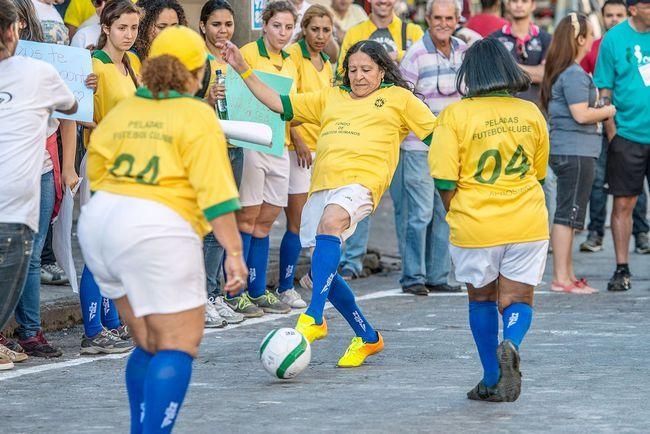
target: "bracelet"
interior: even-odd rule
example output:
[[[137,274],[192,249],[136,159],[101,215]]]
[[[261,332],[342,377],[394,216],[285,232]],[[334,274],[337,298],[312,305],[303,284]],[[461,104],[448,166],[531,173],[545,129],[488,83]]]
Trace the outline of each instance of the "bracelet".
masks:
[[[229,256],[233,257],[237,257],[242,255],[242,251],[236,251],[232,252],[226,252],[226,255]]]
[[[246,79],[252,75],[253,70],[249,67],[247,70],[240,74],[240,77],[245,80]]]

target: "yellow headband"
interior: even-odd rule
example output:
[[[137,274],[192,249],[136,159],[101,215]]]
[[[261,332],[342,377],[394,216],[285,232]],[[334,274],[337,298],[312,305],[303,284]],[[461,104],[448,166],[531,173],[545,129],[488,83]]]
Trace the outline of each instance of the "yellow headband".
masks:
[[[574,30],[574,38],[578,38],[580,31],[580,26],[577,13],[573,12],[572,11],[569,15],[569,16],[571,20],[571,24]]]

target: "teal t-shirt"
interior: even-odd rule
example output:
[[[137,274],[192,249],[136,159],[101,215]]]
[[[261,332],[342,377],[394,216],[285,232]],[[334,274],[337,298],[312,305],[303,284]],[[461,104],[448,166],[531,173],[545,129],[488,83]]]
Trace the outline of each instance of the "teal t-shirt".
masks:
[[[609,30],[605,35],[601,44],[594,76],[594,82],[598,88],[611,89],[613,94],[612,102],[617,108],[615,119],[618,134],[624,138],[642,144],[650,145],[650,32],[640,33],[633,29],[627,20]]]

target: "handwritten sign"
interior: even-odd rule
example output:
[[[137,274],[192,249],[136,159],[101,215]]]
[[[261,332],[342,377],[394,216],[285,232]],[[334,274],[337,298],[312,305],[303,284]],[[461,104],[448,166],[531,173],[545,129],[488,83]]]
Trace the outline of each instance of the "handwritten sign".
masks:
[[[93,91],[85,86],[85,79],[92,71],[90,52],[85,49],[55,44],[42,43],[20,40],[17,46],[16,55],[42,60],[52,65],[58,72],[63,80],[74,95],[78,103],[78,111],[72,115],[65,115],[61,113],[55,112],[52,117],[88,122],[93,122]]]
[[[261,30],[263,25],[261,16],[267,0],[251,0],[250,5],[251,3],[251,30]]]
[[[273,112],[255,98],[239,75],[233,71],[226,75],[226,96],[229,120],[236,120],[262,123],[270,126],[273,132],[272,147],[267,147],[262,145],[235,140],[230,141],[234,145],[274,155],[278,156],[283,154],[285,139],[285,123],[277,113]],[[288,94],[293,82],[291,78],[255,70],[254,72],[260,80],[280,94]]]

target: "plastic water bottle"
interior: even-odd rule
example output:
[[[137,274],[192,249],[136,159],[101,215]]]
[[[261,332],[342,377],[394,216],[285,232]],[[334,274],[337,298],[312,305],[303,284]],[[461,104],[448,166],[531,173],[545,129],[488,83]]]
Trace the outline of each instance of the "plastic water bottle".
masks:
[[[216,104],[217,108],[217,112],[219,119],[224,120],[228,120],[228,116],[227,103],[225,98],[220,98],[222,99],[218,99]],[[221,70],[216,70],[216,83],[219,85],[225,85],[225,76],[223,75]]]

